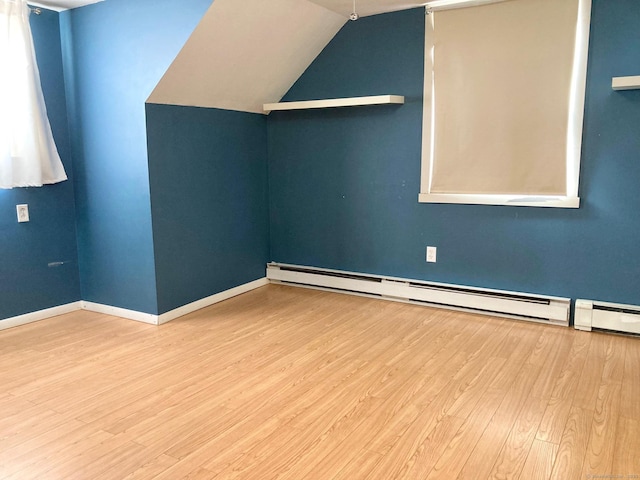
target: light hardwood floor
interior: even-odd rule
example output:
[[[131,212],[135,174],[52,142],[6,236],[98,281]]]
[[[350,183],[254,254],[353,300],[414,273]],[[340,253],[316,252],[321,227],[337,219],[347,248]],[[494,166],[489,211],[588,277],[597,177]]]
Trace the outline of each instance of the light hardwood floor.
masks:
[[[48,479],[330,479],[533,479],[640,478],[640,438],[640,340],[350,296],[271,285],[158,327],[82,311],[0,333],[0,478],[7,480]]]

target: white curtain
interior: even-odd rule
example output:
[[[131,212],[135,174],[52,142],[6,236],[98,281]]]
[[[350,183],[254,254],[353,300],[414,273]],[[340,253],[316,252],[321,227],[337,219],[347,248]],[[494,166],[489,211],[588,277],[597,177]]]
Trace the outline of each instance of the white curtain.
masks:
[[[41,87],[29,21],[30,10],[25,0],[0,0],[0,188],[33,187],[65,181],[67,177],[55,145],[47,115]]]

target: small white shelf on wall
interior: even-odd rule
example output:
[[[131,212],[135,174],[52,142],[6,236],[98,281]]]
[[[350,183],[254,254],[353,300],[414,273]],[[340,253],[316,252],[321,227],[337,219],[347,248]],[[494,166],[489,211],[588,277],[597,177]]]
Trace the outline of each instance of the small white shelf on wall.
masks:
[[[371,96],[342,98],[318,100],[287,102],[263,104],[263,108],[264,112],[290,110],[314,109],[357,106],[394,104],[404,104],[405,100],[405,96],[393,95],[380,95],[376,96]]]
[[[640,76],[627,76],[623,77],[612,77],[612,86],[613,90],[627,90],[640,89]]]

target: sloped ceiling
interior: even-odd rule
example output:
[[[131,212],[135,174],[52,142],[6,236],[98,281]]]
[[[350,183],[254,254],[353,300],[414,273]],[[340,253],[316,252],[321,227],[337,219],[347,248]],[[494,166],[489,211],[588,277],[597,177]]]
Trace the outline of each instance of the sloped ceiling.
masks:
[[[345,16],[306,0],[215,0],[182,50],[149,97],[148,102],[153,103],[208,107],[259,113],[263,113],[262,104],[280,100],[293,84],[347,21]]]

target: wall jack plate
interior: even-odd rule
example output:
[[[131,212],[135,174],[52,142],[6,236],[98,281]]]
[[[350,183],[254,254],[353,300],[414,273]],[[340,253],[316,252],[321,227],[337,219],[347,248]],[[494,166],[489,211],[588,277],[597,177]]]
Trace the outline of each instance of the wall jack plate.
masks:
[[[18,222],[21,223],[25,223],[30,221],[29,216],[28,204],[22,204],[22,205],[18,205],[16,206]]]
[[[426,261],[429,263],[436,263],[437,257],[437,247],[431,246],[427,246],[426,255]]]

